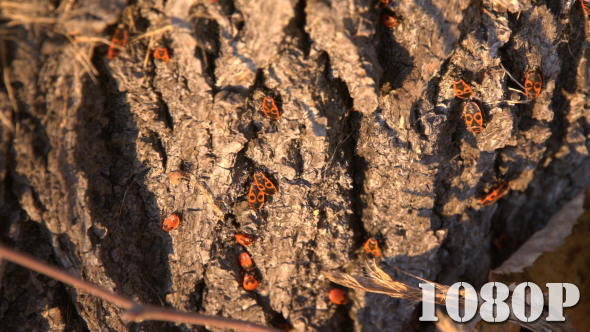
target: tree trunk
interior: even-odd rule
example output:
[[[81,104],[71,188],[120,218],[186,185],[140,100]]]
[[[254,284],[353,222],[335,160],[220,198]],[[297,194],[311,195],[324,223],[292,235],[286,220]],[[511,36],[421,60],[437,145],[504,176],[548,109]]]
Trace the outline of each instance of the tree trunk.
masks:
[[[560,206],[590,184],[588,81],[588,17],[577,3],[563,2],[432,0],[398,1],[387,4],[360,0],[198,0],[140,1],[125,10],[125,0],[58,2],[31,0],[34,6],[5,10],[5,16],[19,10],[31,17],[54,17],[56,22],[6,25],[4,78],[11,78],[0,90],[0,108],[5,118],[0,151],[2,241],[49,261],[100,286],[144,303],[231,317],[274,326],[286,320],[298,331],[406,331],[420,328],[418,307],[386,296],[349,291],[350,305],[336,306],[326,297],[331,286],[322,271],[359,269],[365,265],[364,241],[374,236],[383,251],[378,265],[397,279],[406,280],[394,267],[440,283],[469,282],[477,288],[487,280],[487,274],[547,221]],[[202,327],[155,322],[126,323],[115,306],[12,265],[3,266],[0,302],[0,326],[31,329],[150,330],[198,330]],[[244,291],[238,256],[244,249],[233,240],[236,231],[255,235],[255,243],[247,248],[255,264],[259,287],[253,292]],[[469,84],[484,120],[481,133],[470,132],[463,116],[466,100],[455,97],[453,82],[462,79]],[[250,208],[246,197],[255,172],[262,171],[279,189],[257,212]],[[81,41],[74,45],[75,36],[111,38],[119,22],[125,24],[130,40],[118,59],[107,60],[108,45]],[[542,74],[542,89],[537,98],[527,98],[521,90],[528,73]],[[489,207],[479,201],[501,180],[509,182],[509,193]],[[149,47],[166,46],[172,55],[169,63],[151,58],[143,65]],[[263,97],[273,97],[281,114],[275,122],[261,111]],[[161,221],[174,211],[182,216],[180,227],[168,233],[161,229]],[[393,13],[398,25],[390,29],[381,22],[383,13]],[[167,175],[179,169],[187,174],[175,185]],[[144,33],[162,28],[163,33],[135,40]],[[493,239],[502,235],[502,250],[491,245]]]

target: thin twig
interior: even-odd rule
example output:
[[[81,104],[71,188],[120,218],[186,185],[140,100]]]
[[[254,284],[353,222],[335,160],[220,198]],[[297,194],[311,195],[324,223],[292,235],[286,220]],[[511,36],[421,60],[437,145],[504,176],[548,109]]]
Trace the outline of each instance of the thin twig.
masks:
[[[526,90],[523,85],[522,85],[515,79],[513,77],[504,67],[501,63],[500,65],[506,74],[518,85],[524,90],[526,91]]]
[[[155,38],[151,37],[148,44],[145,59],[143,65],[143,69],[147,69],[145,68],[147,67],[151,52],[151,48],[153,44]]]
[[[76,59],[85,67],[94,83],[98,84],[98,79],[95,77],[99,75],[99,73],[92,63],[88,58],[77,45],[75,41],[70,36],[66,34],[66,36],[74,48],[74,52],[73,52]]]
[[[165,321],[189,324],[206,325],[213,326],[221,328],[234,329],[251,332],[280,332],[276,329],[256,324],[224,317],[211,316],[188,312],[184,312],[152,306],[139,304],[126,298],[104,290],[93,284],[82,280],[69,274],[59,269],[48,265],[36,259],[24,254],[15,251],[0,244],[0,257],[9,261],[60,281],[117,305],[125,309],[121,316],[125,320],[140,322],[146,320],[152,320]]]
[[[100,37],[80,36],[75,36],[75,37],[74,41],[78,43],[94,42],[98,42],[107,45],[111,45],[111,41],[105,38]],[[120,45],[113,44],[113,46],[121,50],[124,50],[124,47],[118,46]]]

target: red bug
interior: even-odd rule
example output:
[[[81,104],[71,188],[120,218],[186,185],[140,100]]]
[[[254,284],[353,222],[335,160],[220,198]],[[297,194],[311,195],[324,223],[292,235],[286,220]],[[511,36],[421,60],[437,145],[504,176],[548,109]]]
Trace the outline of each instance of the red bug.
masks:
[[[494,237],[493,243],[494,245],[498,250],[502,250],[503,246],[502,244],[506,235],[507,234],[503,233],[501,235],[495,238]]]
[[[508,187],[508,182],[504,181],[500,181],[500,182],[493,186],[487,196],[483,198],[480,200],[480,204],[487,206],[491,205],[506,194],[509,188]]]
[[[542,78],[541,74],[537,72],[532,72],[534,73],[530,73],[526,76],[524,85],[527,98],[529,98],[536,99],[539,95],[541,91],[542,87]]]
[[[276,193],[278,191],[274,184],[265,176],[263,172],[259,172],[254,174],[254,178],[256,186],[257,186],[258,190],[262,191],[266,195],[272,195]]]
[[[466,82],[461,79],[458,80],[460,81],[453,82],[453,87],[455,95],[459,98],[466,99],[470,98],[473,94],[473,92],[471,88]]]
[[[238,243],[244,246],[248,246],[252,244],[254,239],[250,235],[238,233],[239,234],[235,234],[235,238]]]
[[[154,58],[165,62],[169,62],[170,58],[168,51],[169,50],[165,47],[160,46],[155,49],[153,54]]]
[[[180,220],[180,219],[179,215],[173,213],[165,219],[162,223],[162,229],[167,232],[169,232],[175,229],[179,226]]]
[[[380,0],[380,4],[384,6],[385,7],[387,7],[389,4],[390,0]]]
[[[482,131],[483,125],[483,116],[481,111],[478,105],[474,102],[467,102],[464,107],[463,116],[467,127],[470,131],[474,133],[478,133]]]
[[[581,5],[583,9],[586,14],[590,14],[590,4],[588,0],[580,0]]]
[[[365,251],[369,254],[373,255],[375,257],[380,257],[380,249],[378,245],[378,243],[374,238],[370,238],[365,242],[364,247]]]
[[[381,21],[384,26],[389,29],[391,29],[397,25],[397,21],[393,14],[389,12],[383,12],[381,15]]]
[[[280,117],[280,113],[278,108],[275,102],[274,98],[268,97],[264,97],[262,103],[262,110],[265,115],[273,120],[278,120]]]
[[[239,257],[240,263],[240,264],[244,270],[249,271],[251,271],[254,267],[254,265],[250,255],[248,252],[242,252]]]
[[[329,292],[328,296],[331,302],[340,305],[344,305],[348,303],[348,298],[347,293],[343,290],[339,288],[332,288]]]
[[[260,191],[256,185],[255,183],[251,183],[250,188],[248,194],[248,201],[249,205],[253,210],[257,210],[261,208],[264,204],[264,191]]]
[[[119,47],[124,48],[126,45],[128,38],[128,33],[124,26],[120,25],[115,31],[110,44],[107,56],[108,59],[111,60],[115,59],[120,54],[121,50]]]
[[[250,273],[246,273],[244,276],[243,281],[243,288],[249,291],[251,291],[255,290],[258,286],[258,282],[254,275]]]

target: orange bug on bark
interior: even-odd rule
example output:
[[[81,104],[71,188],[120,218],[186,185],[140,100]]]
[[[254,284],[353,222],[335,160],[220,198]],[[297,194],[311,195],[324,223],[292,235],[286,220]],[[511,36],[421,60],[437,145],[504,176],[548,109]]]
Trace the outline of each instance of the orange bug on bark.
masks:
[[[384,26],[389,29],[390,29],[394,28],[397,25],[397,21],[393,14],[389,12],[386,11],[381,14],[381,21]]]
[[[264,204],[264,191],[260,191],[256,185],[255,183],[251,183],[250,188],[248,194],[248,202],[250,207],[254,210],[259,210]]]
[[[249,273],[247,273],[244,275],[243,282],[243,288],[249,291],[251,291],[255,290],[258,286],[258,282],[256,278],[253,274]]]
[[[339,288],[332,288],[329,292],[328,296],[330,301],[333,303],[340,305],[346,305],[348,302],[348,297],[347,293],[343,290]]]
[[[179,215],[173,213],[165,219],[162,223],[162,229],[167,232],[169,232],[175,229],[179,226],[180,222],[180,218]]]
[[[365,242],[364,247],[365,251],[369,254],[373,255],[375,257],[380,257],[380,249],[378,245],[378,243],[374,238],[370,238]]]
[[[464,107],[463,116],[467,127],[470,131],[474,133],[478,133],[482,131],[483,127],[483,115],[478,105],[474,102],[467,102]]]
[[[262,103],[262,110],[265,115],[273,120],[278,120],[280,117],[280,112],[278,108],[274,99],[275,98],[269,97],[264,97]]]
[[[488,206],[492,204],[505,195],[508,191],[509,186],[507,181],[500,181],[500,182],[493,186],[490,191],[485,197],[480,200],[480,204],[485,205],[483,206]]]
[[[276,193],[278,191],[274,184],[265,176],[263,172],[259,172],[254,174],[254,178],[256,186],[257,186],[258,190],[263,191],[265,195],[272,195]]]
[[[120,54],[121,50],[119,47],[124,48],[126,45],[128,38],[128,33],[126,29],[125,29],[123,25],[118,25],[120,26],[116,29],[111,41],[108,52],[107,57],[109,60],[113,60]]]
[[[160,60],[165,62],[169,62],[170,58],[168,51],[169,50],[165,47],[159,46],[154,51],[153,55],[155,59]]]
[[[538,72],[533,72],[531,73],[530,73],[526,76],[524,85],[527,98],[529,98],[536,99],[539,95],[541,91],[542,87],[542,77],[540,73]]]
[[[460,79],[458,80],[460,81],[453,82],[453,87],[455,95],[459,98],[466,99],[470,98],[473,94],[473,90],[471,88],[464,80]]]
[[[237,233],[239,234],[235,234],[235,238],[238,243],[244,246],[248,246],[252,244],[254,239],[253,238],[252,236],[245,234]]]
[[[240,264],[244,270],[249,271],[251,271],[254,267],[254,265],[250,255],[248,252],[242,252],[239,257],[240,263]]]

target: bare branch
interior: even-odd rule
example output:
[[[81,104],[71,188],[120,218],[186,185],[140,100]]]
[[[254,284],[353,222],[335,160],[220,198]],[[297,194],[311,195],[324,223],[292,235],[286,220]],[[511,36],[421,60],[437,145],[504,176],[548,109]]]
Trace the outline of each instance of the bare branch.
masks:
[[[145,320],[153,320],[192,324],[213,326],[223,328],[233,329],[251,332],[280,332],[276,329],[252,323],[223,317],[211,316],[188,312],[184,312],[136,303],[126,298],[104,290],[94,284],[84,281],[57,268],[48,265],[36,259],[24,254],[15,251],[0,244],[0,257],[14,263],[63,282],[76,288],[87,292],[119,306],[127,310],[122,315],[123,319],[137,322]]]

